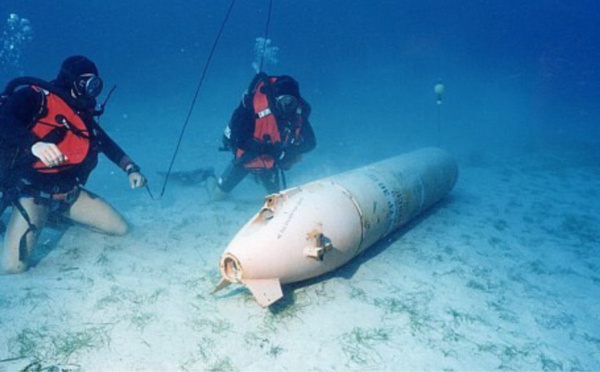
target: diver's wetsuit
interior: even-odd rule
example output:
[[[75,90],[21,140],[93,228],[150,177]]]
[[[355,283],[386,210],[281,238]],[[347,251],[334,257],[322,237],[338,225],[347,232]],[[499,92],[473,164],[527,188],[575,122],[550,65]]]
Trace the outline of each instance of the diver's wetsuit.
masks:
[[[310,105],[300,97],[302,112],[302,125],[298,140],[292,145],[285,147],[285,157],[277,161],[276,167],[268,169],[247,169],[244,164],[263,154],[271,154],[276,160],[281,150],[272,145],[259,142],[254,138],[254,134],[257,116],[253,107],[253,90],[256,86],[259,75],[250,84],[249,90],[244,96],[241,103],[234,111],[228,126],[230,133],[229,138],[223,137],[224,148],[231,148],[234,152],[238,149],[244,150],[242,157],[234,159],[222,174],[218,182],[219,188],[224,192],[228,193],[251,172],[257,176],[270,194],[280,191],[279,169],[288,169],[299,155],[313,150],[316,146],[316,140],[314,132],[308,120],[310,113]],[[290,126],[290,121],[278,116],[277,123],[280,132],[283,132],[286,126]]]
[[[98,160],[98,155],[101,151],[113,162],[123,169],[133,162],[96,122],[93,116],[95,105],[95,99],[84,100],[79,98],[76,102],[82,106],[76,110],[89,130],[90,140],[90,150],[82,163],[56,173],[41,173],[33,169],[32,165],[37,159],[31,152],[31,146],[41,140],[31,132],[31,127],[36,118],[39,117],[42,106],[42,93],[30,88],[25,88],[16,91],[2,107],[0,111],[0,139],[5,145],[20,149],[22,155],[15,167],[11,172],[11,178],[19,183],[19,190],[25,194],[20,196],[32,196],[39,192],[43,192],[53,194],[66,192],[86,183],[91,171],[96,167]],[[62,88],[56,85],[57,89]]]

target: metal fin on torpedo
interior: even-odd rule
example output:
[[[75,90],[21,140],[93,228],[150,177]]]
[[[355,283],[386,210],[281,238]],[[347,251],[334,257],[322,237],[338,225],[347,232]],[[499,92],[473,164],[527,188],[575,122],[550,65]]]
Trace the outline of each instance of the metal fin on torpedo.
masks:
[[[282,287],[279,279],[276,278],[272,279],[246,279],[241,281],[250,291],[260,306],[265,307],[270,305],[283,297]]]

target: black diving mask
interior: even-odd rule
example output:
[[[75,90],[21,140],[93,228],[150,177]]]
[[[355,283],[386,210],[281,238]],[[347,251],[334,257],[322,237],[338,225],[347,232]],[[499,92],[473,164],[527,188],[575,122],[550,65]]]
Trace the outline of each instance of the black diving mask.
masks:
[[[98,97],[102,91],[103,87],[103,82],[101,78],[95,75],[90,75],[86,74],[78,77],[75,81],[75,86],[76,92],[80,95],[89,97],[94,98]]]
[[[289,116],[295,113],[299,107],[299,103],[298,99],[294,96],[290,95],[280,95],[275,98],[276,107],[278,112],[284,116]]]

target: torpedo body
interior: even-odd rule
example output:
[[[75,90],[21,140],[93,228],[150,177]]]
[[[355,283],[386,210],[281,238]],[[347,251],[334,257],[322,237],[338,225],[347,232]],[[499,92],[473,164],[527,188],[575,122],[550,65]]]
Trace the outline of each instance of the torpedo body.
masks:
[[[436,148],[427,148],[395,157],[267,196],[263,208],[236,234],[220,258],[220,268],[223,278],[214,292],[232,283],[242,283],[248,288],[261,306],[268,306],[283,296],[281,285],[313,278],[336,269],[440,200],[453,188],[457,180],[458,170],[455,160],[444,151]]]

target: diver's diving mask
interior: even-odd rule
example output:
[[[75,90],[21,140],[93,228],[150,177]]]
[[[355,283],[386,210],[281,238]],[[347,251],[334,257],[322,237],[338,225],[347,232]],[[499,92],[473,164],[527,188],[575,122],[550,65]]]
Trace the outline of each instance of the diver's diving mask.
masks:
[[[80,95],[87,96],[93,98],[95,98],[99,96],[103,88],[103,82],[101,78],[95,75],[91,74],[86,74],[78,77],[75,81],[75,88],[76,92]]]
[[[276,107],[278,112],[284,116],[289,116],[295,113],[299,106],[299,101],[295,96],[291,95],[280,95],[275,98]]]

